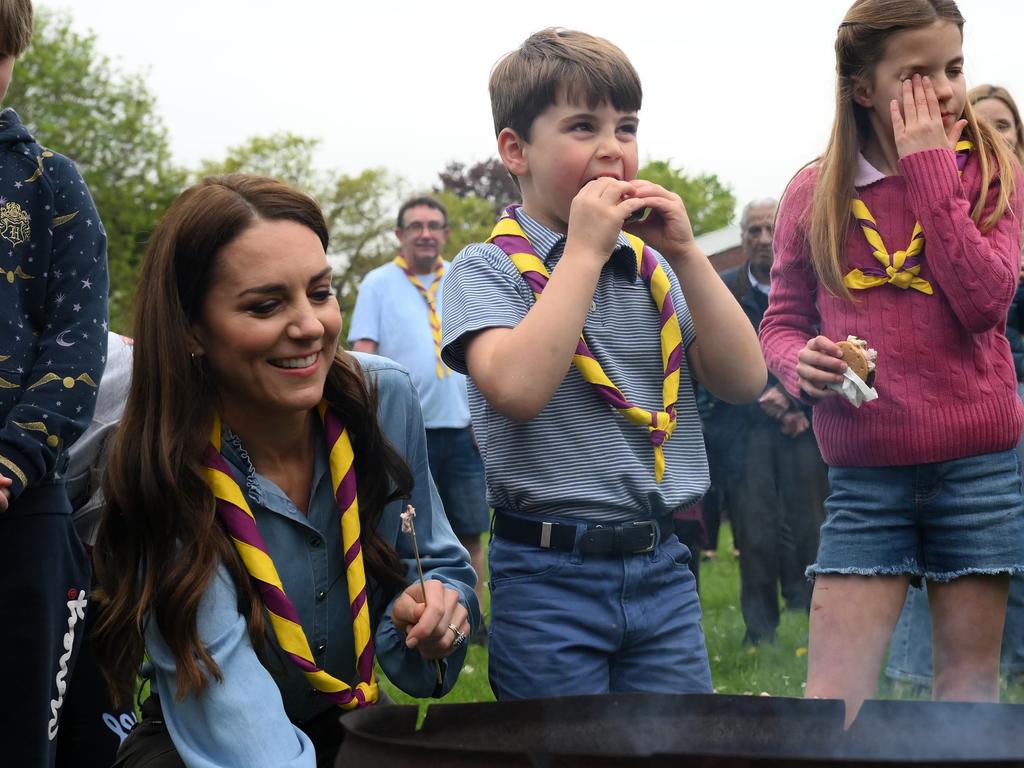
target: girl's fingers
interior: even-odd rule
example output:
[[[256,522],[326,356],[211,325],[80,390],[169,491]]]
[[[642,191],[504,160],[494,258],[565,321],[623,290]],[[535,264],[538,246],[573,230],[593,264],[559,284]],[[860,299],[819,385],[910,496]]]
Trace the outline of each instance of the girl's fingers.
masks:
[[[940,119],[941,115],[933,87],[929,78],[915,75],[913,80],[914,84],[914,89],[915,103],[918,111],[918,115],[922,120],[935,119]]]
[[[967,119],[960,119],[952,126],[947,134],[947,137],[950,143],[950,147],[955,150],[957,142],[958,143],[967,124]]]
[[[895,138],[900,138],[906,130],[902,114],[897,99],[892,99],[890,102],[891,121]]]
[[[938,100],[933,81],[930,77],[926,76],[923,79],[927,104],[928,112],[929,116],[933,119],[941,121],[942,117],[941,110]]]
[[[917,106],[915,102],[913,80],[907,79],[902,82],[902,91],[904,120],[907,125],[912,125],[918,122]]]

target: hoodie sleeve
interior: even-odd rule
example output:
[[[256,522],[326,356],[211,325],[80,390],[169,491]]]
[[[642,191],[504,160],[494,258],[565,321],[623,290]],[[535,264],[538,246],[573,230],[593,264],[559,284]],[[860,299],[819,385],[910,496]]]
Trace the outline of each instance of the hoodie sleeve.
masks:
[[[48,264],[47,271],[32,278],[45,281],[45,290],[37,290],[42,304],[41,321],[31,324],[28,317],[16,319],[26,327],[17,342],[34,346],[30,367],[23,374],[23,390],[11,409],[4,415],[0,432],[0,473],[11,479],[10,498],[15,499],[28,486],[53,473],[63,452],[84,431],[93,415],[98,387],[105,363],[108,289],[106,236],[86,184],[70,160],[47,150],[39,156],[38,166],[42,174],[35,182],[46,185],[49,191],[38,199],[50,201],[31,213],[34,226],[45,226],[47,236],[38,241],[49,246],[49,253],[33,253],[25,262]],[[24,272],[32,273],[31,263]]]

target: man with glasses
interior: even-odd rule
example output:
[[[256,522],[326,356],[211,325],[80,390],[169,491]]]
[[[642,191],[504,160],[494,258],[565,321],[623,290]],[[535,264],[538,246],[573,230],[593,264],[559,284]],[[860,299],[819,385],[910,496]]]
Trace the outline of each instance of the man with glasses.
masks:
[[[464,376],[443,365],[440,355],[441,325],[441,289],[448,263],[441,255],[449,234],[445,206],[431,197],[417,197],[406,201],[399,209],[395,234],[400,245],[396,259],[367,273],[360,287],[347,338],[355,351],[387,356],[406,367],[419,394],[426,428],[430,470],[452,528],[469,553],[478,578],[476,589],[482,607],[484,574],[481,535],[489,526],[483,465],[472,431]],[[473,641],[486,643],[486,626],[476,636]]]
[[[825,497],[828,491],[827,471],[810,427],[810,409],[793,400],[771,374],[765,390],[757,403],[734,405],[714,400],[704,421],[713,484],[723,491],[733,527],[735,544],[740,551],[741,606],[746,628],[744,642],[751,645],[774,641],[779,621],[779,587],[788,608],[809,611],[811,589],[803,571],[815,560]],[[745,205],[740,217],[741,243],[746,262],[721,275],[755,328],[759,327],[767,306],[773,255],[773,238],[777,201],[763,198]]]

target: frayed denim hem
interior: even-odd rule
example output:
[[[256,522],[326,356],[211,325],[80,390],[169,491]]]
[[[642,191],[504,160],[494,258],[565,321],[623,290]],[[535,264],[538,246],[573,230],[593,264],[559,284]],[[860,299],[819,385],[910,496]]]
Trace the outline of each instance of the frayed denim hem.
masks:
[[[817,575],[849,575],[872,576],[908,576],[913,580],[919,580],[927,575],[920,568],[910,567],[906,565],[892,566],[880,566],[863,568],[855,567],[831,568],[822,567],[817,564],[812,564],[805,569],[805,578],[813,581]]]
[[[873,576],[908,576],[915,585],[919,584],[922,580],[926,582],[931,581],[939,583],[947,583],[963,576],[972,575],[1015,575],[1024,574],[1024,566],[1002,566],[990,568],[967,568],[954,571],[938,572],[924,571],[919,568],[909,568],[905,566],[883,566],[863,568],[854,567],[834,568],[827,568],[812,564],[805,571],[805,577],[813,582],[817,575],[850,575]]]
[[[886,666],[885,671],[886,677],[895,682],[900,683],[917,685],[923,688],[931,688],[932,684],[932,680],[931,676],[926,676],[913,673],[891,666]]]
[[[1001,575],[1003,574],[1016,575],[1024,573],[1024,566],[1001,566],[1003,567],[983,568],[967,568],[950,572],[924,572],[923,577],[926,582],[947,583],[963,576],[974,575]]]

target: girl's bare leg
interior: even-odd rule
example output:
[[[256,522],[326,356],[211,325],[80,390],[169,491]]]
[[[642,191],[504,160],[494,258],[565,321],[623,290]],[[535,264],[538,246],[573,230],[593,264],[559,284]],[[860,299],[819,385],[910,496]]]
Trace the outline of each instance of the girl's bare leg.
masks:
[[[946,583],[928,582],[929,603],[932,616],[933,660],[934,673],[932,692],[934,700],[999,702],[999,671],[1000,651],[1009,584],[1009,575],[968,575]]]
[[[853,722],[864,700],[875,695],[879,676],[888,643],[899,617],[909,583],[909,576],[869,576],[830,574],[816,576],[811,605],[809,630],[807,698],[842,698],[846,705],[846,728]]]

